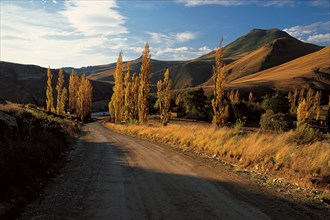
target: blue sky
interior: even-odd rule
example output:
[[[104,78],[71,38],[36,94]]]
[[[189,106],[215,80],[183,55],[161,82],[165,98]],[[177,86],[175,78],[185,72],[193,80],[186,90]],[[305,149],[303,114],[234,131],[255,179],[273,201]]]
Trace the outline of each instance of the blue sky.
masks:
[[[0,32],[1,42],[0,60],[20,63],[41,65],[45,67],[49,65],[55,68],[67,66],[79,67],[93,65],[105,64],[115,62],[119,53],[122,49],[124,61],[134,59],[141,55],[145,42],[150,42],[152,58],[164,60],[186,60],[196,58],[211,51],[218,45],[220,38],[224,36],[224,43],[228,44],[254,28],[268,29],[275,28],[282,30],[303,41],[325,46],[330,44],[330,10],[329,1],[319,0],[209,0],[142,1],[88,0],[27,0],[23,1],[13,0],[1,0],[1,28]]]

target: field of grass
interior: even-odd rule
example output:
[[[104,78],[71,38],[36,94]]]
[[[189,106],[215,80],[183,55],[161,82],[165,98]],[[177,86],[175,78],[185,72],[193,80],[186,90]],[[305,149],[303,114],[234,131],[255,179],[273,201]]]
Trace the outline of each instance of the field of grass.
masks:
[[[282,177],[286,181],[290,183],[296,183],[301,186],[317,188],[330,189],[330,140],[318,141],[310,144],[298,145],[295,141],[299,136],[295,131],[291,131],[280,134],[268,134],[261,131],[250,132],[243,130],[239,124],[232,128],[215,128],[208,124],[170,124],[165,127],[161,127],[157,122],[150,122],[146,125],[120,124],[106,123],[106,127],[112,130],[169,144],[179,148],[185,151],[195,152],[204,156],[216,158],[238,166],[252,170],[267,175],[272,178]]]
[[[2,103],[0,106],[1,111],[15,118],[17,122],[17,127],[12,128],[0,123],[0,184],[0,207],[5,204],[5,216],[1,216],[3,211],[0,208],[0,218],[12,218],[17,214],[17,210],[24,206],[24,204],[38,194],[38,192],[49,178],[55,175],[63,164],[63,157],[65,153],[77,137],[79,133],[79,126],[75,123],[65,118],[47,114],[42,110],[32,105],[22,105],[11,103]]]

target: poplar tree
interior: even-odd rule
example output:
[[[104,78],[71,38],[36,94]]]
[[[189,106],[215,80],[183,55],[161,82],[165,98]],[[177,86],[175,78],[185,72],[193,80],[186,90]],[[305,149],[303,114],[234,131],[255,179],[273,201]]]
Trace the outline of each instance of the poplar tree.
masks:
[[[63,108],[63,113],[65,114],[66,109],[67,107],[68,93],[66,88],[64,87],[61,94],[61,105]]]
[[[165,73],[164,74],[164,79],[163,81],[159,80],[157,83],[157,85],[158,93],[157,91],[158,98],[157,102],[159,107],[160,115],[161,126],[165,126],[168,124],[170,115],[169,113],[171,96],[170,95],[170,91],[172,84],[172,80],[169,80],[169,69],[166,69]]]
[[[297,110],[297,127],[301,126],[302,125],[306,122],[307,122],[308,116],[309,118],[309,113],[307,108],[307,104],[305,99],[303,99],[302,102],[299,103]]]
[[[142,55],[142,64],[140,70],[140,81],[138,101],[138,108],[139,122],[144,124],[147,120],[148,111],[149,109],[148,100],[150,88],[149,89],[150,78],[152,70],[149,45],[150,44],[146,43]]]
[[[57,96],[56,109],[56,113],[59,114],[64,114],[64,104],[62,100],[62,92],[64,84],[64,74],[62,68],[59,71],[57,84],[56,86]]]
[[[315,119],[318,120],[320,119],[321,108],[320,103],[321,105],[321,92],[317,91],[314,97],[313,108],[316,111],[316,115]]]
[[[122,120],[123,112],[123,104],[124,106],[123,99],[123,67],[122,58],[122,54],[120,51],[117,61],[116,65],[116,69],[114,75],[115,84],[113,88],[114,93],[113,94],[110,101],[109,106],[110,115],[114,115],[114,121],[119,124]]]
[[[290,112],[293,112],[295,108],[295,102],[293,93],[290,91],[288,93],[288,99],[290,107]]]
[[[133,120],[139,120],[139,107],[138,103],[139,91],[140,79],[135,72],[132,76],[132,85],[131,89],[132,99],[133,106],[132,113]]]
[[[250,91],[249,96],[249,100],[248,101],[249,105],[252,105],[254,101],[253,102],[254,99],[252,91]]]
[[[231,103],[234,103],[235,101],[235,91],[233,90],[232,89],[229,93],[229,99]]]
[[[47,81],[46,96],[46,111],[49,113],[54,111],[53,95],[52,82],[52,76],[51,72],[50,67],[48,67],[47,74],[47,79],[48,77]]]
[[[293,96],[293,104],[292,108],[293,106],[292,111],[294,111],[297,105],[298,98],[299,92],[300,91],[296,88],[294,91]]]
[[[80,77],[80,84],[77,93],[77,116],[83,121],[91,117],[92,103],[92,86],[89,81],[84,74]]]
[[[235,92],[234,98],[234,102],[236,102],[236,103],[240,101],[240,96],[238,88]]]
[[[132,78],[130,75],[130,64],[128,61],[127,67],[127,71],[124,77],[124,116],[124,120],[127,122],[131,120],[133,120],[133,115],[134,105],[133,101]]]
[[[77,108],[77,95],[79,84],[79,78],[74,69],[72,69],[72,70],[69,81],[69,105],[70,113],[75,113]]]
[[[302,102],[305,98],[304,96],[305,90],[303,89],[301,89],[299,93],[298,102],[298,104]]]
[[[223,64],[223,60],[224,48],[222,47],[222,43],[221,41],[221,46],[217,48],[215,58],[215,62],[216,66],[213,66],[213,73],[215,81],[214,88],[214,97],[212,101],[213,113],[213,119],[212,121],[213,125],[218,126],[224,126],[229,116],[229,107],[227,102],[225,99],[224,95],[225,77],[225,69]]]
[[[309,88],[306,96],[306,103],[308,111],[313,105],[313,102],[314,92],[312,88]]]

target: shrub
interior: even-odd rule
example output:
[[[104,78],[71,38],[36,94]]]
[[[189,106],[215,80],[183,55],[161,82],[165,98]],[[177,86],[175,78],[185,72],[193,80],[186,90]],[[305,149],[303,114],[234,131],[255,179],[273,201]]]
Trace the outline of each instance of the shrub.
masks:
[[[278,132],[286,131],[291,129],[292,127],[293,129],[293,121],[289,115],[287,114],[281,113],[273,114],[275,113],[271,110],[267,110],[261,117],[260,124],[261,128],[265,130],[272,130]]]
[[[0,105],[0,109],[10,115],[16,118],[17,124],[17,135],[9,135],[14,132],[5,127],[0,128],[0,133],[8,135],[0,135],[0,180],[4,179],[7,181],[0,181],[0,201],[12,197],[19,196],[24,198],[34,194],[34,190],[38,190],[39,182],[56,172],[56,168],[60,165],[60,159],[68,147],[70,139],[68,135],[71,135],[72,138],[79,133],[79,128],[73,122],[65,121],[52,115],[48,115],[43,111],[14,104]]]
[[[283,95],[283,94],[277,94],[271,97],[268,95],[266,96],[262,102],[262,106],[267,112],[267,110],[271,110],[275,113],[279,113],[280,112],[285,113],[289,112],[289,107],[290,109],[288,98]]]
[[[319,132],[311,127],[308,123],[304,123],[300,125],[299,125],[296,130],[292,133],[292,135],[288,140],[289,143],[296,143],[301,145],[305,144],[309,144],[317,141],[320,140],[321,136]]]

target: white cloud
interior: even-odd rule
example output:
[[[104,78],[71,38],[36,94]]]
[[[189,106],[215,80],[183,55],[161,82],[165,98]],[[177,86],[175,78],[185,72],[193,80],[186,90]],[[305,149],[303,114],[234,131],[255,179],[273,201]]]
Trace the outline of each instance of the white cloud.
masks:
[[[146,39],[130,34],[125,25],[126,18],[120,14],[119,9],[115,1],[77,1],[69,0],[65,2],[57,1],[57,8],[54,7],[52,1],[45,1],[46,6],[50,2],[53,8],[50,10],[39,1],[33,2],[33,4],[21,4],[14,1],[12,2],[6,1],[1,3],[0,17],[1,16],[0,46],[1,60],[20,63],[40,65],[46,67],[49,65],[53,68],[68,66],[78,67],[85,66],[102,64],[115,62],[120,51],[122,50],[124,54],[124,60],[131,60],[141,56]],[[189,47],[182,44],[198,38],[198,33],[187,31],[165,33],[149,32],[148,35],[150,37],[152,58],[166,60],[185,60],[195,58],[204,54],[210,51],[209,47],[203,46]]]
[[[205,46],[198,48],[198,50],[206,53],[211,52],[211,49],[209,47]]]
[[[51,10],[47,10],[43,7],[35,7],[37,5],[23,6],[9,2],[1,2],[1,30],[0,35],[1,39],[0,44],[1,60],[23,63],[30,63],[45,66],[57,67],[66,66],[74,66],[76,67],[114,62],[117,58],[110,55],[115,53],[117,57],[119,51],[127,46],[128,39],[124,36],[128,31],[124,25],[125,19],[117,10],[116,2],[112,1],[93,2],[83,1],[69,1],[64,3],[65,8],[61,11]],[[87,11],[87,2],[89,7]]]
[[[330,33],[326,33],[328,34],[318,34],[309,36],[307,40],[306,41],[306,42],[313,43],[322,43],[326,42],[330,43]]]
[[[106,35],[115,35],[128,33],[128,31],[123,25],[125,22],[125,18],[115,9],[118,7],[115,1],[93,1],[91,5],[91,1],[67,0],[65,3],[65,10],[59,13],[67,18],[72,27],[77,31],[87,36]]]
[[[303,41],[314,43],[320,43],[329,42],[329,38],[324,37],[329,36],[330,28],[330,21],[326,21],[328,22],[317,22],[309,25],[303,26],[296,26],[288,28],[283,29],[283,31],[285,31],[292,36],[297,38]],[[324,32],[328,32],[329,33],[324,33]]]
[[[274,6],[278,7],[289,6],[293,6],[295,1],[291,0],[266,0],[268,1],[262,0],[177,0],[178,3],[181,3],[189,7],[204,5],[212,5],[231,6],[254,5],[255,5],[267,7]]]
[[[162,44],[166,44],[167,46],[171,46],[176,43],[182,43],[190,41],[196,39],[198,36],[198,34],[194,32],[185,31],[187,32],[182,32],[165,34],[156,32],[148,32],[149,36],[151,37],[151,41],[155,43]]]
[[[330,7],[330,3],[329,0],[312,0],[308,3],[312,6],[326,7]]]
[[[152,57],[156,59],[167,60],[186,60],[193,59],[200,56],[205,54],[206,53],[212,51],[206,46],[202,46],[204,47],[196,48],[198,49],[191,47],[168,47],[162,48],[163,47],[156,48],[151,49]]]

